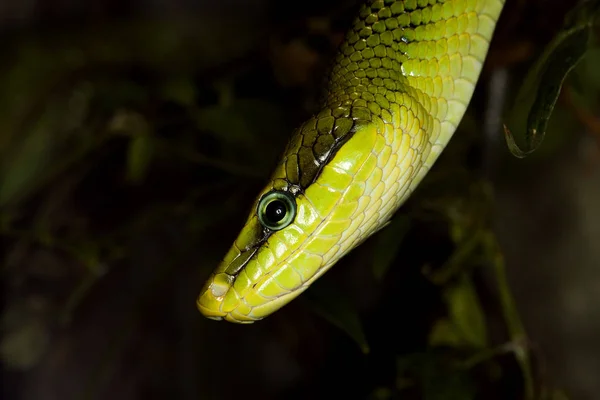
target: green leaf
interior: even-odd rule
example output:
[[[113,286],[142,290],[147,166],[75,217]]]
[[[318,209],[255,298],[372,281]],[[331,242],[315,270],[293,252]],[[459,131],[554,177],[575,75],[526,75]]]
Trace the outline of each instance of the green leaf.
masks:
[[[142,182],[146,175],[147,170],[152,160],[154,154],[155,148],[154,138],[148,135],[140,135],[132,138],[129,147],[127,163],[127,178],[130,182],[137,183]]]
[[[411,219],[405,215],[396,215],[391,221],[389,225],[384,228],[378,235],[374,250],[373,263],[373,273],[376,279],[380,280],[383,279],[395,258],[400,248],[400,244],[408,232],[410,227]]]
[[[519,158],[523,158],[534,152],[541,144],[545,136],[548,123],[554,109],[564,81],[567,76],[583,58],[588,48],[591,35],[591,28],[598,2],[594,1],[575,9],[566,19],[565,27],[558,34],[546,47],[542,55],[529,71],[514,103],[514,107],[511,115],[512,125],[521,126],[526,118],[525,144],[523,148],[519,147],[507,125],[504,125],[504,132],[508,147],[512,154]],[[527,116],[523,114],[529,109]],[[585,8],[584,13],[581,8]]]
[[[50,135],[46,132],[40,129],[38,133],[32,134],[27,137],[14,156],[7,164],[2,174],[2,182],[0,188],[0,205],[4,205],[18,199],[30,186],[34,186],[38,178],[38,174],[47,162],[51,148],[50,143]]]
[[[442,347],[446,346],[455,348],[462,347],[464,344],[463,338],[453,322],[450,319],[444,318],[437,321],[434,325],[429,335],[428,342],[431,347]]]
[[[449,317],[454,329],[453,335],[458,335],[463,343],[471,347],[480,348],[486,347],[487,343],[487,333],[484,314],[472,280],[467,274],[462,274],[457,283],[447,288],[444,294],[449,313]],[[445,331],[437,332],[438,338],[433,337],[438,340],[444,339],[449,340],[447,344],[451,344],[453,339],[456,344],[456,338],[452,338],[449,330]]]
[[[311,309],[326,320],[343,331],[356,342],[364,354],[368,354],[370,350],[358,313],[344,294],[325,280],[322,279],[317,281],[303,294],[302,298],[309,303]]]
[[[180,104],[187,106],[193,106],[196,96],[196,91],[193,85],[189,80],[185,78],[181,78],[177,79],[174,78],[166,82],[162,87],[162,94],[165,99],[172,100]]]

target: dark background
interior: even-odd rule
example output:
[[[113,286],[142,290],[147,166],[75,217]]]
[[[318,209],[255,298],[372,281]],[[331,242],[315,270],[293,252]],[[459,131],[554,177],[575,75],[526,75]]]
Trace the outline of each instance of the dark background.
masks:
[[[5,298],[2,320],[3,399],[127,399],[330,398],[334,396],[362,399],[520,399],[530,386],[539,399],[599,399],[600,275],[600,208],[599,138],[597,50],[592,49],[566,83],[542,147],[531,157],[520,161],[509,154],[501,133],[502,122],[509,115],[529,67],[560,28],[569,2],[508,0],[471,107],[445,154],[391,226],[340,262],[304,296],[262,322],[246,327],[206,320],[195,310],[195,299],[206,277],[228,248],[293,128],[313,112],[323,76],[358,4],[347,0],[284,2],[264,0],[155,0],[119,1],[29,0],[0,3],[0,250]],[[513,322],[521,320],[529,337],[515,337],[506,317]],[[506,289],[511,290],[519,314],[507,308]],[[508,284],[503,286],[501,266],[507,270]],[[514,350],[527,356],[515,359]]]

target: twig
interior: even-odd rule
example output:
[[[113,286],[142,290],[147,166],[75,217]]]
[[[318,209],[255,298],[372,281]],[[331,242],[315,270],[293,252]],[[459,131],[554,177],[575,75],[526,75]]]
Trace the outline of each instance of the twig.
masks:
[[[525,345],[519,345],[527,342],[527,335],[521,320],[507,280],[504,258],[496,239],[490,231],[487,235],[485,243],[491,259],[493,260],[493,264],[495,276],[499,293],[499,299],[511,343],[515,344],[513,351],[520,367],[523,375],[525,390],[525,399],[530,400],[534,399],[534,391],[533,374],[531,364],[530,355]]]
[[[443,285],[463,270],[467,262],[481,243],[481,239],[480,232],[476,231],[471,236],[464,240],[459,244],[457,249],[443,265],[438,270],[430,272],[425,269],[423,272],[431,282],[437,285]]]
[[[476,366],[481,363],[502,355],[510,353],[514,353],[517,347],[522,346],[518,343],[509,342],[502,345],[493,348],[487,349],[477,353],[465,360],[460,362],[459,365],[462,368],[466,369],[470,369]]]

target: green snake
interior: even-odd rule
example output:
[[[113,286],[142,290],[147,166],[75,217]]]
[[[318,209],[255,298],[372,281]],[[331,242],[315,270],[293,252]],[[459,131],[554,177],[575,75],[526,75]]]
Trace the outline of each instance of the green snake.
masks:
[[[239,323],[250,323],[270,315],[298,296],[327,271],[342,257],[384,226],[420,183],[450,140],[463,116],[474,92],[504,0],[371,0],[362,5],[340,48],[331,71],[320,111],[305,122],[294,132],[274,172],[252,206],[249,217],[231,248],[205,284],[197,300],[198,309],[208,318]]]

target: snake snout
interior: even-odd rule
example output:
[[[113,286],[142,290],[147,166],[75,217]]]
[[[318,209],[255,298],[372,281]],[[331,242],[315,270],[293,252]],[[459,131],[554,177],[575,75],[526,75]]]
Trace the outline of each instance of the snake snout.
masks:
[[[226,320],[230,322],[245,324],[254,322],[256,319],[239,312],[238,308],[239,302],[239,297],[233,285],[234,277],[226,273],[215,273],[209,278],[197,300],[197,307],[204,316],[210,319],[217,320]]]

